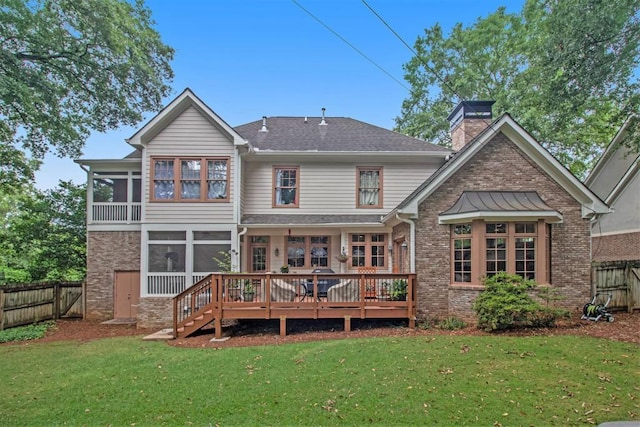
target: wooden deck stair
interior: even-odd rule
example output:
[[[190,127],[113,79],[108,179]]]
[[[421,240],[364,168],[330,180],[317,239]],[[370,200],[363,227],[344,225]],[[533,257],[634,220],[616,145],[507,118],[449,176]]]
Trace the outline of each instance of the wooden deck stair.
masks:
[[[209,304],[194,314],[194,316],[189,317],[183,321],[178,323],[175,334],[177,338],[187,337],[211,323],[214,320],[212,304]]]

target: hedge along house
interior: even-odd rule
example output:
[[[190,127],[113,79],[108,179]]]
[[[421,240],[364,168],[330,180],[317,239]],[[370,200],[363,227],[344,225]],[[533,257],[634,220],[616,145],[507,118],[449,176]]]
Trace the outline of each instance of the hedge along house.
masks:
[[[455,154],[384,218],[394,225],[393,237],[411,240],[411,269],[417,273],[417,318],[455,316],[471,319],[473,302],[483,288],[481,280],[500,271],[507,271],[555,287],[562,299],[559,303],[569,309],[580,308],[590,297],[590,219],[596,215],[608,213],[608,207],[562,165],[509,115],[505,114],[493,122],[489,121],[492,102],[473,101],[460,103],[449,117]]]
[[[368,267],[380,273],[417,273],[417,318],[453,316],[471,318],[471,303],[481,289],[481,278],[504,269],[558,288],[567,307],[578,307],[589,297],[590,217],[608,211],[607,206],[575,178],[507,114],[491,123],[491,102],[464,102],[451,114],[454,151],[348,118],[322,117],[270,117],[233,128],[188,89],[126,141],[136,150],[124,159],[77,160],[88,172],[87,219],[88,253],[86,297],[87,319],[135,318],[139,327],[167,327],[172,320],[172,297],[221,267],[213,257],[227,251],[239,271],[264,274],[288,264],[292,273],[309,273],[316,267],[329,267],[340,273],[354,273]],[[348,256],[348,263],[336,261],[340,253]]]

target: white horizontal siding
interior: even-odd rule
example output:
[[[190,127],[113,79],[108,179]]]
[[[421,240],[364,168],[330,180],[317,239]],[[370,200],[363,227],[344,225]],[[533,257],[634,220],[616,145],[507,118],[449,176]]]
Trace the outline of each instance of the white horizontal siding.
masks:
[[[251,162],[246,165],[243,172],[245,188],[244,214],[292,213],[298,214],[383,214],[392,209],[435,171],[435,166],[426,167],[416,163],[368,164],[364,165],[337,163],[319,163],[295,165],[300,167],[299,188],[300,201],[299,208],[272,208],[272,201],[272,163]],[[384,207],[380,209],[356,209],[356,166],[383,166],[383,187]],[[289,163],[277,163],[281,165],[293,165]]]
[[[144,169],[145,180],[148,184],[144,188],[145,202],[144,217],[143,221],[149,223],[189,223],[193,222],[208,223],[227,223],[233,220],[233,196],[234,192],[233,179],[235,152],[232,141],[194,108],[190,107],[167,126],[147,144],[145,152]],[[150,196],[150,158],[155,156],[186,157],[230,157],[230,162],[228,166],[229,178],[229,203],[214,202],[210,203],[160,202],[149,202]]]

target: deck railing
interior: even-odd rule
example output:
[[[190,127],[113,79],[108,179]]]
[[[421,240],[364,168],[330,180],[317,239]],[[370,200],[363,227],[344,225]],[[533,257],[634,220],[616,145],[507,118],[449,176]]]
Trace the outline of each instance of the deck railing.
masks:
[[[141,203],[131,203],[95,202],[91,206],[91,217],[88,221],[95,223],[137,223],[141,221]]]
[[[174,335],[185,336],[214,321],[216,337],[221,337],[221,323],[223,319],[281,319],[281,334],[286,334],[286,318],[306,319],[345,318],[345,330],[350,330],[350,318],[408,318],[411,325],[415,325],[415,275],[387,273],[367,274],[211,274],[174,297]]]

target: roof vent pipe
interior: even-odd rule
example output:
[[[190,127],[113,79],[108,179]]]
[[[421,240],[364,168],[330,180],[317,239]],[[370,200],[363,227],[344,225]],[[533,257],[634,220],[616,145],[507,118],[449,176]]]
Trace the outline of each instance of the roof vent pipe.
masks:
[[[325,110],[327,110],[323,107],[321,110],[322,110],[322,119],[320,123],[318,124],[321,125],[327,125],[326,121],[325,120]]]
[[[258,131],[263,132],[268,132],[268,129],[266,123],[267,118],[268,117],[264,116],[262,118],[263,121],[261,129]]]

